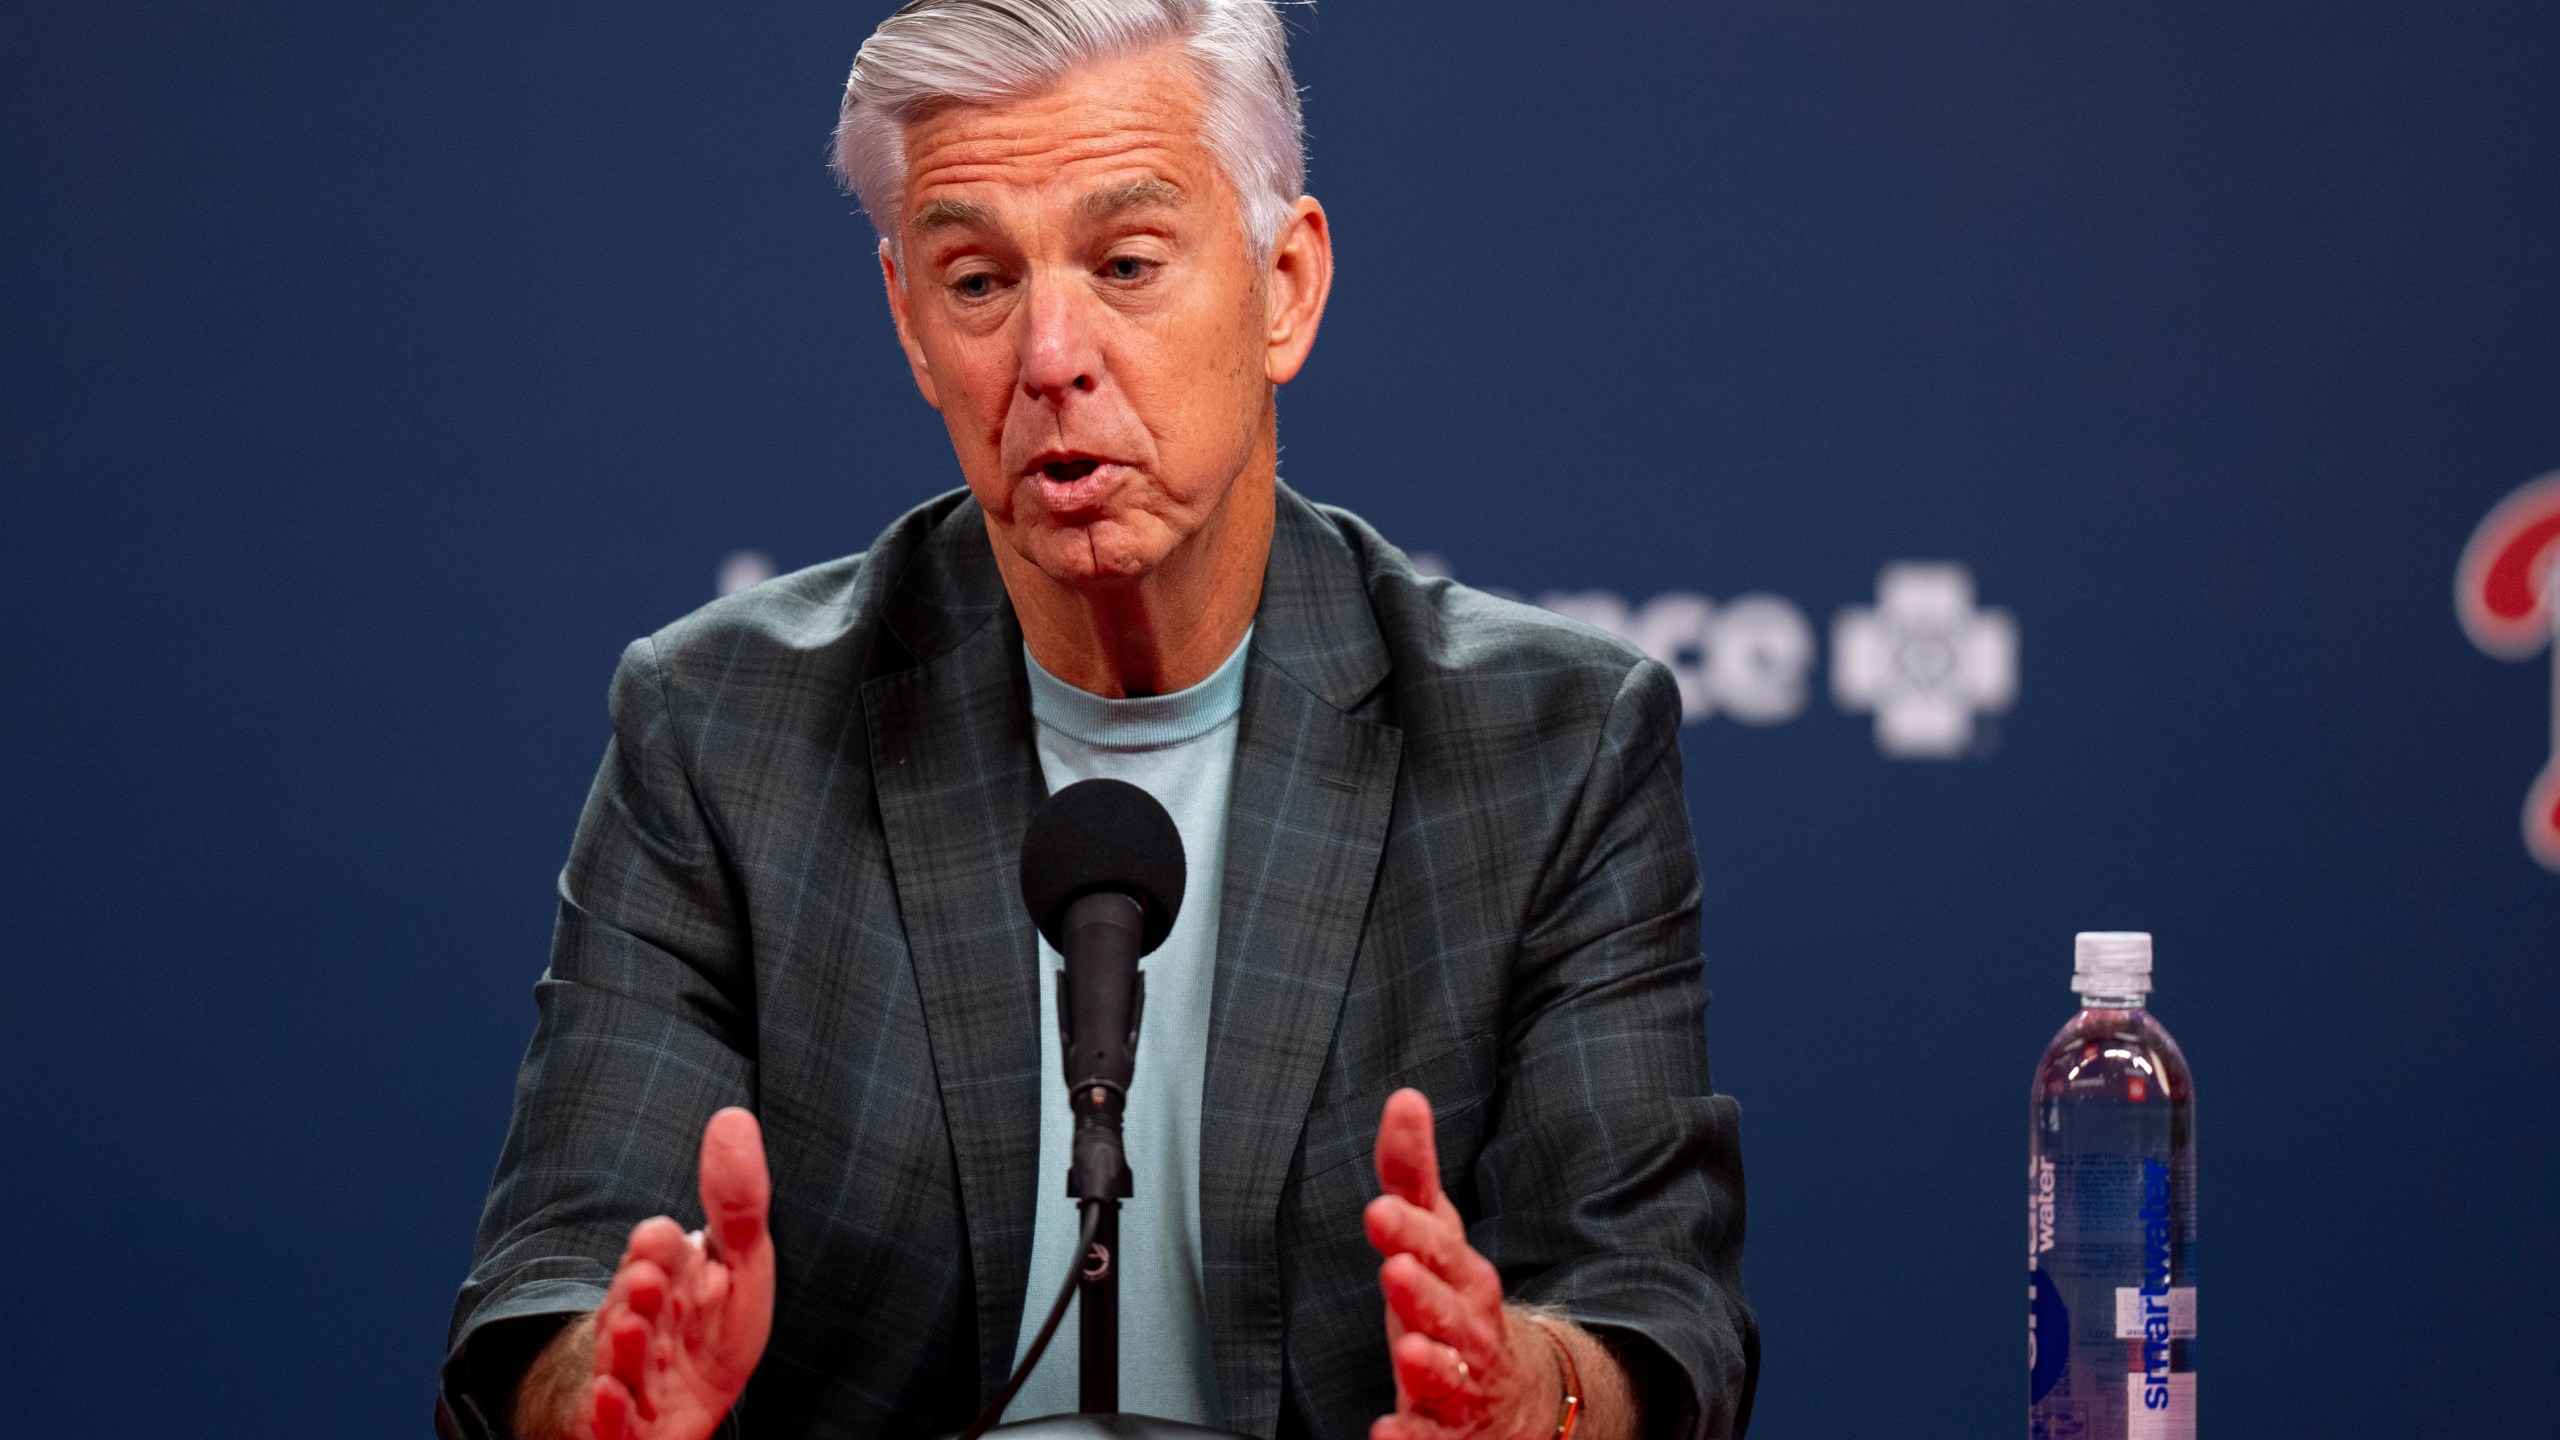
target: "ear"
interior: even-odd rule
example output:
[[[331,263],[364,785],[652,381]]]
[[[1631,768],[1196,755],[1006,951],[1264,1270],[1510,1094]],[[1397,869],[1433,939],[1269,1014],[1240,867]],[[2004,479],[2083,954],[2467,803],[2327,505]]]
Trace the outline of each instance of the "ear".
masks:
[[[910,363],[911,373],[922,396],[929,405],[939,411],[940,405],[929,361],[916,336],[907,296],[902,284],[899,264],[887,240],[883,238],[878,252],[887,300],[899,343]]]
[[[1301,196],[1277,236],[1266,265],[1265,288],[1269,306],[1265,375],[1274,386],[1288,384],[1303,366],[1313,346],[1332,282],[1333,260],[1328,217],[1320,203],[1310,196]]]

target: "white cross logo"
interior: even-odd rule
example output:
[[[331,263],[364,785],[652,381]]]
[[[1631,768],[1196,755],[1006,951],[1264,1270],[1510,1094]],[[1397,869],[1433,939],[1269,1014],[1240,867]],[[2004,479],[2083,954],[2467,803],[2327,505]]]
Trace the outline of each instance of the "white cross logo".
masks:
[[[1834,621],[1832,687],[1835,700],[1845,711],[1874,713],[1876,744],[1885,755],[1898,759],[1945,759],[1962,755],[1974,746],[1977,716],[2005,712],[2015,701],[2018,685],[2018,628],[2007,610],[1976,608],[1974,576],[1961,564],[1900,562],[1885,566],[1879,577],[1875,607],[1844,607]]]

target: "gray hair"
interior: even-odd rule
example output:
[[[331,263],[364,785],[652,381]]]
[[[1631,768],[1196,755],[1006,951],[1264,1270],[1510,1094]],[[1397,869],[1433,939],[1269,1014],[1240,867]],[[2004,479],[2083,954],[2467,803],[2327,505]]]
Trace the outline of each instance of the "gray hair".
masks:
[[[941,105],[998,103],[1041,94],[1077,65],[1155,44],[1179,41],[1197,68],[1205,96],[1204,144],[1240,197],[1246,229],[1258,251],[1268,252],[1305,186],[1301,107],[1286,53],[1286,33],[1273,0],[911,0],[883,22],[859,50],[843,95],[831,166],[896,254],[906,168],[904,125]]]

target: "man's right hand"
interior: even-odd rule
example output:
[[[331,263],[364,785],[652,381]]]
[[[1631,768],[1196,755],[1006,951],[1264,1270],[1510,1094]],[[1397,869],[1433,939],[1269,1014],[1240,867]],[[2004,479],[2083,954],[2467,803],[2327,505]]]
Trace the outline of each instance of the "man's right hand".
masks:
[[[770,1183],[759,1127],[750,1112],[734,1107],[717,1112],[706,1125],[700,1153],[699,1188],[706,1229],[689,1234],[664,1215],[636,1225],[604,1302],[595,1314],[568,1327],[535,1361],[519,1388],[514,1421],[522,1440],[708,1440],[731,1409],[760,1358],[769,1334],[774,1296],[774,1253],[767,1227]]]

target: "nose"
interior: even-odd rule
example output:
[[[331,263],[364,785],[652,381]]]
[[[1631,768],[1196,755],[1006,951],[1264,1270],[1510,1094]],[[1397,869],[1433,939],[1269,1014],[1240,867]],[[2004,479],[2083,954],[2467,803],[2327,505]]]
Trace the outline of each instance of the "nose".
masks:
[[[1063,407],[1072,393],[1091,393],[1097,386],[1103,363],[1090,317],[1086,312],[1090,297],[1079,296],[1077,286],[1052,280],[1033,279],[1027,299],[1027,319],[1021,339],[1020,382],[1024,397]]]

